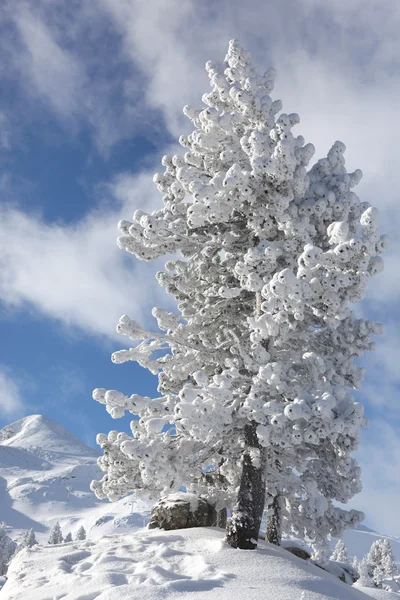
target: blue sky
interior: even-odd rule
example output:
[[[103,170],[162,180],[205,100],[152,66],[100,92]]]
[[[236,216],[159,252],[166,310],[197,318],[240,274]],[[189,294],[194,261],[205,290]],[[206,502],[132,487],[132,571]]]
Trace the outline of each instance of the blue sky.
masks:
[[[400,535],[397,508],[400,493],[399,372],[399,229],[398,160],[400,77],[400,4],[395,0],[333,0],[233,1],[157,0],[99,0],[95,3],[70,0],[3,1],[0,10],[0,162],[0,426],[32,413],[41,413],[60,422],[92,446],[97,432],[128,428],[129,419],[114,421],[90,396],[95,386],[151,395],[156,393],[155,379],[135,364],[114,366],[109,359],[112,351],[125,346],[114,331],[119,316],[125,313],[151,327],[151,307],[172,305],[153,279],[162,264],[139,263],[116,247],[118,219],[129,219],[137,207],[152,211],[162,200],[151,180],[163,154],[172,151],[179,135],[191,130],[181,111],[185,104],[201,105],[201,95],[209,89],[204,67],[206,60],[224,58],[229,38],[239,37],[263,70],[272,65],[279,71],[273,98],[282,98],[285,112],[298,112],[302,121],[296,130],[317,147],[316,158],[324,156],[336,138],[346,143],[348,169],[362,168],[364,177],[356,192],[381,210],[382,229],[391,235],[393,241],[385,272],[375,279],[359,311],[386,324],[386,335],[378,341],[378,349],[363,360],[368,373],[359,396],[365,403],[371,426],[364,432],[358,457],[364,469],[364,491],[352,504],[366,512],[370,526]]]

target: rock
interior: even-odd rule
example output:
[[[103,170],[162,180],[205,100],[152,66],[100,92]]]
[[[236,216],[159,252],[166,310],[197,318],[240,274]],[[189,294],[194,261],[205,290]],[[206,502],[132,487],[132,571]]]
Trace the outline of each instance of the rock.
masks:
[[[345,563],[341,563],[334,561],[328,560],[323,563],[314,562],[315,565],[337,577],[346,584],[351,585],[356,582],[359,578],[359,573],[352,566]]]
[[[329,560],[325,560],[324,562],[310,561],[316,566],[330,573],[345,583],[351,585],[359,579],[359,573],[351,565]],[[301,559],[306,560],[311,559],[312,550],[299,540],[293,539],[288,540],[283,540],[282,545],[285,549]]]
[[[307,560],[311,558],[311,554],[309,553],[304,549],[294,546],[296,547],[285,547],[285,549],[293,554],[298,557],[304,560]]]
[[[357,581],[360,577],[360,576],[357,570],[353,567],[351,565],[345,564],[340,563],[340,565],[347,576],[347,581],[348,583],[350,579],[350,585],[351,585]]]
[[[166,530],[170,530],[195,527],[206,527],[215,525],[217,522],[217,513],[214,506],[202,498],[190,493],[176,493],[160,499],[151,511],[151,518],[148,527],[150,529],[160,528]]]

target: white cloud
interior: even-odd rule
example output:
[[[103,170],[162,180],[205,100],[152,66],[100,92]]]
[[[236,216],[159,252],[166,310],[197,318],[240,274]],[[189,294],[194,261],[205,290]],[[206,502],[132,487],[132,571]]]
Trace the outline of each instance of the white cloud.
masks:
[[[65,4],[62,11],[53,3],[24,2],[18,5],[11,1],[6,1],[2,7],[0,22],[12,34],[0,37],[0,49],[6,58],[2,71],[2,79],[12,90],[12,101],[7,103],[8,96],[2,99],[2,109],[20,137],[24,133],[23,124],[41,121],[46,129],[48,119],[56,117],[67,135],[76,135],[85,130],[91,134],[98,151],[106,155],[115,142],[129,138],[147,123],[137,102],[133,103],[127,83],[133,80],[140,90],[142,75],[130,65],[121,63],[119,53],[112,47],[117,43],[118,33],[111,31],[104,12],[85,4],[80,5],[69,3]]]
[[[24,409],[24,404],[21,396],[21,392],[18,385],[11,375],[10,370],[5,366],[0,364],[0,417],[5,418],[20,416]]]
[[[86,75],[82,66],[74,57],[72,53],[58,44],[55,36],[56,31],[51,31],[46,25],[44,21],[26,9],[17,12],[14,19],[26,50],[26,55],[20,61],[25,60],[25,71],[30,74],[30,79],[37,92],[45,98],[60,115],[69,117],[78,114],[84,85],[86,80]]]
[[[400,496],[400,483],[399,479],[400,461],[400,437],[397,426],[381,419],[374,419],[367,430],[363,431],[361,448],[357,455],[362,467],[363,492],[352,501],[352,505],[365,512],[370,526],[380,532],[400,536],[400,525],[398,521],[398,500]]]
[[[149,308],[157,302],[165,304],[166,300],[154,277],[157,266],[137,261],[117,248],[116,241],[118,233],[116,223],[123,217],[128,219],[137,207],[150,208],[158,194],[148,176],[144,175],[134,178],[121,176],[108,186],[109,192],[121,200],[115,208],[105,207],[95,210],[77,224],[65,225],[44,223],[39,216],[26,214],[15,208],[2,209],[0,228],[2,247],[0,258],[0,299],[9,306],[24,309],[32,307],[44,315],[58,320],[63,324],[78,327],[93,334],[114,335],[116,323],[121,315],[127,313],[143,322],[149,317]],[[133,195],[137,200],[132,204]]]

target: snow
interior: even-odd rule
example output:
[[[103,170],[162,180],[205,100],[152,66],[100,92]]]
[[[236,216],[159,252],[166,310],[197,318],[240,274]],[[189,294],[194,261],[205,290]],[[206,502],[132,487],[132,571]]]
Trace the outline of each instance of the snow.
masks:
[[[372,530],[360,524],[355,530],[350,529],[345,531],[343,535],[343,539],[349,555],[351,557],[356,556],[360,561],[368,552],[373,542],[379,539],[388,538],[391,544],[396,561],[400,564],[400,539],[389,535],[383,535]],[[332,540],[332,549],[333,549],[337,540]]]
[[[141,527],[148,522],[149,506],[145,501],[134,501],[130,498],[125,498],[111,506],[109,502],[98,500],[90,489],[90,481],[102,474],[97,464],[98,451],[90,448],[59,424],[40,415],[30,415],[0,430],[0,495],[1,517],[12,530],[12,537],[17,540],[29,529],[33,529],[39,542],[46,544],[51,527],[59,520],[64,536],[70,531],[74,537],[81,524],[95,538],[118,531],[130,531]]]
[[[368,595],[376,600],[399,600],[399,593],[389,592],[381,589],[373,588],[367,588],[355,585],[355,587],[364,593]]]
[[[24,418],[3,428],[0,432],[0,442],[2,446],[23,448],[26,450],[35,449],[36,454],[46,459],[52,454],[59,455],[80,455],[96,457],[98,454],[95,450],[90,448],[70,432],[59,424],[39,414],[35,414]]]
[[[172,532],[143,530],[130,534],[106,536],[96,542],[89,540],[55,546],[35,547],[21,552],[11,564],[8,573],[8,579],[1,593],[1,600],[121,600],[213,600],[257,600],[268,597],[274,600],[359,600],[369,598],[364,593],[343,583],[333,576],[277,547],[262,542],[256,551],[236,551],[224,543],[224,532],[214,528],[194,528]],[[384,595],[375,597],[389,600],[391,594]]]
[[[174,506],[178,502],[190,502],[190,508],[191,512],[195,512],[198,508],[199,504],[199,497],[195,494],[190,493],[186,492],[178,492],[169,495],[166,500],[165,503],[166,506]]]
[[[172,600],[185,599],[252,600],[266,597],[277,600],[353,600],[371,597],[381,600],[390,600],[395,594],[370,588],[356,589],[346,585],[330,574],[290,554],[284,549],[261,542],[257,551],[236,551],[225,544],[223,531],[216,529],[191,529],[168,532],[143,529],[149,519],[149,503],[127,498],[112,504],[97,499],[89,489],[90,480],[99,473],[96,463],[97,454],[60,425],[37,414],[12,424],[0,431],[1,515],[9,527],[9,535],[15,540],[20,539],[28,527],[32,527],[40,545],[20,552],[12,561],[7,574],[8,579],[0,593],[0,600],[112,600]],[[369,549],[372,541],[384,537],[362,526],[355,530],[346,532],[344,538],[349,554],[361,558]],[[47,544],[50,530],[58,520],[65,536],[70,530],[74,538],[80,526],[84,526],[88,535],[87,540],[51,546]],[[396,557],[400,560],[400,540],[390,538]],[[196,502],[192,494],[178,496]],[[5,581],[1,577],[0,588]]]

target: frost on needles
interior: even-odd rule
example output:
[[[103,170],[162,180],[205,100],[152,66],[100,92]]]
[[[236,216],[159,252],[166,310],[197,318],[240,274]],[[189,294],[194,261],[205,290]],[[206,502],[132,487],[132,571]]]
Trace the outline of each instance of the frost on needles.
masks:
[[[361,489],[360,469],[351,454],[358,447],[360,427],[366,424],[361,403],[356,403],[350,390],[359,388],[364,372],[356,362],[366,351],[375,348],[370,335],[382,332],[382,326],[354,316],[350,306],[363,298],[366,283],[384,267],[380,254],[388,247],[388,237],[378,233],[378,211],[351,191],[361,179],[361,171],[346,173],[343,142],[335,142],[327,156],[306,170],[315,148],[291,132],[300,116],[282,113],[281,100],[271,100],[275,70],[259,75],[248,52],[231,40],[224,63],[207,62],[212,91],[203,95],[204,108],[197,110],[187,105],[184,110],[196,129],[179,140],[186,153],[162,158],[164,170],[153,178],[163,197],[163,207],[149,214],[137,209],[131,221],[120,221],[119,247],[146,261],[167,255],[175,256],[157,276],[158,281],[177,302],[176,315],[154,307],[158,331],[147,331],[127,316],[121,317],[117,330],[135,342],[132,348],[113,353],[113,362],[136,361],[158,377],[158,397],[127,396],[114,390],[96,389],[93,395],[115,419],[127,411],[141,417],[131,422],[132,436],[114,431],[96,438],[104,452],[99,462],[106,475],[91,485],[98,497],[113,500],[132,492],[160,496],[177,490],[182,486],[215,502],[217,508],[230,507],[233,513],[227,529],[227,542],[238,548],[255,548],[264,507],[269,509],[268,540],[279,544],[282,531],[311,541],[317,554],[322,552],[328,535],[340,536],[343,528],[356,525],[363,517],[362,513],[337,507],[333,501],[345,503]]]

